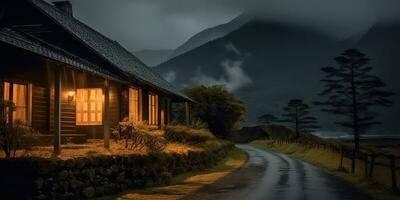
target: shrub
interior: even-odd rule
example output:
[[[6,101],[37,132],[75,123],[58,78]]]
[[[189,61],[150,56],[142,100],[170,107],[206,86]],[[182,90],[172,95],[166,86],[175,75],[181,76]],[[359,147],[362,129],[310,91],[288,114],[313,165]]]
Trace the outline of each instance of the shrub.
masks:
[[[190,128],[197,129],[208,129],[208,128],[207,124],[199,119],[195,119],[197,120],[192,120],[189,126]]]
[[[10,101],[0,101],[0,148],[4,151],[6,158],[15,157],[17,150],[22,149],[29,150],[32,146],[36,137],[33,137],[39,133],[33,129],[29,126],[21,121],[14,121],[12,125],[8,122],[9,114],[13,112],[16,106]]]
[[[145,123],[138,123],[138,125],[135,124],[127,118],[124,118],[118,125],[111,129],[112,134],[112,138],[117,142],[122,142],[125,144],[125,148],[128,148],[137,150],[141,150],[145,148],[149,151],[153,152],[154,151],[162,151],[166,146],[166,141],[162,136],[153,134],[150,132],[155,131],[154,127],[146,125]]]
[[[120,122],[115,127],[111,128],[111,135],[113,139],[117,142],[123,142],[125,146],[125,148],[138,149],[142,149],[144,146],[144,141],[141,135],[137,134],[133,122],[128,119],[130,118],[125,118]]]
[[[244,120],[245,112],[245,107],[243,102],[237,97],[228,91],[226,89],[224,86],[220,86],[197,86],[193,87],[185,88],[184,93],[189,97],[195,101],[196,103],[191,106],[191,111],[193,119],[199,119],[207,124],[207,126],[212,133],[219,138],[224,138],[222,139],[230,138],[232,133],[239,128]]]
[[[163,151],[166,147],[167,143],[165,139],[162,137],[156,135],[152,135],[145,133],[141,133],[145,136],[144,139],[145,145],[150,152],[158,152]]]
[[[217,139],[215,137],[211,132],[206,129],[202,128],[203,129],[196,129],[185,126],[180,125],[176,125],[174,126],[167,126],[165,130],[165,138],[169,141],[183,143],[190,144],[194,144],[203,143],[209,140]]]
[[[171,122],[171,125],[176,126],[184,126],[195,129],[208,129],[207,123],[206,123],[199,119],[191,120],[188,125],[180,120],[175,119],[175,120]]]

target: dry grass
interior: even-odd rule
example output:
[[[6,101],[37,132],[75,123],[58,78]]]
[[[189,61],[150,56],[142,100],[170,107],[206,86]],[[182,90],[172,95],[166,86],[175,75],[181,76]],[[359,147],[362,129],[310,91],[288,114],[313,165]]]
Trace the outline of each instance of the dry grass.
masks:
[[[343,164],[344,169],[339,170],[340,156],[339,154],[325,149],[307,148],[299,144],[278,144],[270,140],[259,140],[251,143],[251,145],[260,148],[265,148],[292,155],[296,157],[327,169],[337,176],[338,176],[355,185],[355,186],[371,195],[374,199],[391,200],[399,199],[399,196],[395,195],[391,192],[391,173],[390,168],[386,167],[376,166],[374,170],[373,179],[368,179],[364,177],[364,163],[358,159],[356,163],[356,173],[354,174],[349,173],[351,166],[351,160],[346,158]],[[397,175],[398,182],[400,182],[400,176]],[[397,170],[397,174],[400,174],[400,170]]]
[[[187,173],[174,177],[171,185],[167,186],[158,187],[150,188],[142,190],[134,190],[126,192],[120,195],[115,196],[103,197],[96,199],[97,200],[166,200],[175,200],[180,199],[199,190],[208,185],[216,182],[236,170],[243,166],[246,161],[247,157],[246,153],[236,148],[230,152],[227,157],[216,166],[207,170],[191,172]]]
[[[137,150],[125,149],[123,145],[112,141],[111,140],[110,149],[108,150],[104,148],[103,140],[99,140],[93,139],[84,144],[66,144],[62,145],[62,149],[61,154],[56,157],[54,157],[53,152],[53,146],[42,146],[34,147],[28,151],[17,150],[16,157],[29,157],[50,158],[56,158],[60,159],[65,160],[73,158],[82,157],[101,155],[126,155],[145,154],[149,153],[145,150]],[[177,153],[184,154],[190,151],[199,151],[204,150],[200,147],[196,147],[178,143],[169,143],[163,151],[167,153]],[[4,154],[2,151],[0,154],[0,158],[4,158]]]

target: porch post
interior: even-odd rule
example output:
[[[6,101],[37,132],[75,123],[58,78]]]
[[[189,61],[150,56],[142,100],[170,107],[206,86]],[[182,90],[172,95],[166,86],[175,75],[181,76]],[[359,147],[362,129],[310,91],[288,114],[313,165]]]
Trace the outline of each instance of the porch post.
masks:
[[[0,79],[0,100],[3,101],[4,99],[4,81]]]
[[[167,102],[166,109],[166,118],[167,124],[168,126],[171,122],[171,100],[169,99],[167,99],[166,104]]]
[[[0,119],[2,119],[2,121],[5,113],[3,112],[5,111],[3,106],[4,106],[4,86],[4,81],[0,79],[0,103],[2,103],[3,105],[1,105],[0,105],[2,109],[1,111],[0,109]]]
[[[62,85],[61,70],[58,65],[55,71],[54,94],[54,154],[58,155],[61,151],[61,97]]]
[[[109,80],[106,79],[104,83],[104,101],[103,120],[103,125],[104,131],[103,129],[104,135],[104,148],[109,149],[110,147],[110,127],[109,108]]]
[[[8,120],[9,128],[13,128],[13,114],[14,110],[9,107],[8,110]],[[13,90],[14,92],[13,88],[13,84],[14,85],[12,81],[10,81],[9,84],[9,97],[8,101],[13,102],[11,103],[16,103],[14,102],[13,101],[13,95],[14,97]]]
[[[186,125],[189,125],[190,123],[190,109],[189,102],[185,102],[185,117]]]

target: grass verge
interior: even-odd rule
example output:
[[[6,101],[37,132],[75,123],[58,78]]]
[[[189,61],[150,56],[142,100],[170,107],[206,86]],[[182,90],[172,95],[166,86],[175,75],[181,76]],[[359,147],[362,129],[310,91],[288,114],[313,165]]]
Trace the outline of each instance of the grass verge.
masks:
[[[141,190],[131,190],[123,193],[119,195],[98,198],[95,200],[146,200],[150,199],[155,200],[174,200],[178,199],[195,192],[208,185],[214,183],[232,172],[242,167],[245,163],[247,159],[247,154],[239,149],[235,147],[232,151],[231,150],[225,159],[224,159],[215,166],[206,170],[189,172],[173,177],[171,184],[167,186],[148,188]]]
[[[370,195],[373,199],[380,200],[398,200],[399,196],[392,193],[389,187],[381,184],[376,181],[370,179],[364,178],[363,173],[363,168],[361,163],[356,164],[356,174],[352,174],[347,171],[346,168],[349,169],[350,164],[350,160],[344,160],[344,169],[339,169],[340,154],[335,153],[327,150],[321,149],[311,148],[307,148],[299,144],[278,144],[271,140],[257,140],[250,143],[251,146],[262,149],[268,149],[283,153],[288,154],[305,161],[329,170],[333,174],[353,184],[357,188],[365,192]]]

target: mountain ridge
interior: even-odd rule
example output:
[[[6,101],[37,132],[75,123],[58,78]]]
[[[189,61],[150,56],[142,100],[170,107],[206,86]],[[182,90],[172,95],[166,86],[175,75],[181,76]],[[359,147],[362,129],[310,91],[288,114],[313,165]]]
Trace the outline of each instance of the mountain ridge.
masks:
[[[310,103],[318,98],[317,93],[322,89],[319,80],[323,77],[320,68],[334,63],[332,59],[347,48],[362,47],[361,42],[370,32],[364,34],[360,40],[339,41],[320,31],[309,27],[287,22],[256,20],[252,20],[224,37],[216,39],[158,65],[155,69],[163,75],[170,74],[174,75],[171,81],[181,87],[196,84],[225,84],[245,101],[249,112],[247,123],[253,123],[258,115],[266,113],[280,113],[280,108],[291,98],[302,98]],[[331,131],[342,131],[332,124],[332,118],[321,113],[315,109],[319,116],[324,119],[321,123]],[[366,53],[375,60],[376,53]],[[375,39],[367,39],[369,43]],[[394,85],[391,78],[389,84]],[[393,109],[398,110],[398,106]]]

